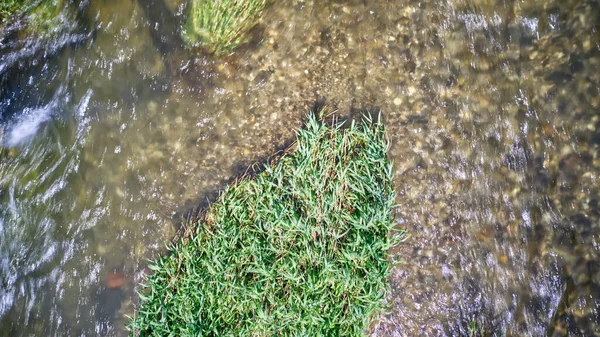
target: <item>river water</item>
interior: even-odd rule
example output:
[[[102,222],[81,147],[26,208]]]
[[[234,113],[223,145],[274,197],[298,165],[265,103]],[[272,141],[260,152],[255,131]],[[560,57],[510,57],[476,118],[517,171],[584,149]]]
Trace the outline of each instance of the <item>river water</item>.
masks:
[[[600,336],[600,1],[591,0],[331,0],[280,0],[267,9],[251,35],[251,42],[229,57],[217,59],[182,49],[174,29],[185,17],[186,1],[130,0],[93,0],[79,4],[79,24],[67,23],[46,44],[19,36],[17,44],[5,37],[0,44],[0,129],[2,149],[0,156],[0,336],[124,336],[127,317],[135,312],[135,287],[150,260],[166,251],[164,247],[195,207],[205,207],[235,177],[291,143],[308,110],[325,104],[343,118],[355,118],[361,111],[381,111],[391,140],[390,157],[394,161],[398,227],[406,228],[410,238],[391,252],[398,262],[390,279],[389,314],[379,318],[373,336],[464,336],[472,322],[508,336]]]

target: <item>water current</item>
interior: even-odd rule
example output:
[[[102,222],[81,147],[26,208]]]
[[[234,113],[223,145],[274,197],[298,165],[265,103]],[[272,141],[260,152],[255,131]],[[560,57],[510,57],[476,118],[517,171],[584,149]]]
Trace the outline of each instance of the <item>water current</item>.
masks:
[[[248,43],[231,55],[217,59],[181,47],[178,28],[186,16],[187,0],[90,0],[70,4],[80,15],[65,17],[61,27],[45,42],[10,32],[0,37],[0,336],[126,336],[125,325],[137,302],[135,289],[150,260],[159,255],[192,210],[206,206],[235,177],[289,145],[309,110],[325,104],[341,118],[356,118],[362,111],[381,112],[391,140],[390,158],[394,161],[398,227],[406,228],[410,237],[392,252],[397,263],[390,278],[390,310],[372,329],[373,336],[465,336],[473,322],[507,336],[600,336],[600,1],[592,0],[279,0],[264,12]]]

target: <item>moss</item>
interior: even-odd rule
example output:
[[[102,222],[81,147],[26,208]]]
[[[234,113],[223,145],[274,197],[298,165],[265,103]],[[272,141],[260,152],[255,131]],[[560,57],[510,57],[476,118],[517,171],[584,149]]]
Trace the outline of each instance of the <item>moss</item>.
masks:
[[[31,33],[39,35],[50,33],[60,24],[59,16],[61,12],[66,6],[65,0],[0,0],[0,26],[10,25],[13,22],[19,21],[24,19],[26,24],[25,34]]]
[[[29,28],[38,33],[53,33],[61,23],[61,21],[59,17],[61,13],[66,7],[65,0],[49,0],[47,1],[42,1],[38,2],[29,15]]]
[[[299,131],[294,152],[284,155],[277,163],[269,165],[252,179],[244,179],[226,189],[185,238],[173,246],[170,254],[157,260],[150,268],[154,273],[146,279],[140,294],[141,304],[129,326],[132,335],[145,336],[362,336],[382,311],[390,265],[388,250],[403,233],[392,234],[392,213],[394,194],[391,183],[393,170],[386,157],[387,143],[383,126],[367,120],[343,130],[340,126],[329,127],[310,117],[305,128]]]
[[[32,5],[32,1],[14,0],[0,0],[0,24],[4,24],[17,17],[20,17],[26,10],[26,9]]]
[[[183,35],[183,39],[192,47],[200,46],[208,51],[219,55],[229,53],[246,40],[248,31],[256,24],[258,16],[264,9],[268,0],[192,0],[191,8]]]

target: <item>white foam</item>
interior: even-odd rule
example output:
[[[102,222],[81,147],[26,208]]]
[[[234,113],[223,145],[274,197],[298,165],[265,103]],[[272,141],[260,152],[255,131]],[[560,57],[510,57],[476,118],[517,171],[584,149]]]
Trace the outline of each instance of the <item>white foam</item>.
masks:
[[[23,144],[29,141],[36,134],[37,134],[42,124],[50,120],[52,111],[55,104],[51,104],[43,107],[32,109],[28,108],[24,110],[20,117],[8,127],[4,136],[6,141],[6,146],[11,147],[15,147]]]

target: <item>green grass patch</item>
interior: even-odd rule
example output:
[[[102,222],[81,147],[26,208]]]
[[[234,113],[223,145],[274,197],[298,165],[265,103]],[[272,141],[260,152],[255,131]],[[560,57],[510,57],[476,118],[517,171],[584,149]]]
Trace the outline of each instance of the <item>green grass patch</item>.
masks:
[[[145,280],[140,293],[141,304],[129,326],[132,335],[147,336],[362,336],[382,311],[391,262],[387,252],[403,235],[393,230],[393,210],[392,167],[386,156],[388,146],[383,125],[367,119],[344,128],[340,125],[329,126],[310,116],[304,128],[298,132],[295,148],[251,178],[245,178],[228,187],[181,241],[175,244],[168,256],[159,258],[150,268],[154,273]]]
[[[264,9],[269,0],[192,0],[191,10],[189,14],[183,37],[186,42],[191,46],[199,46],[212,53],[219,55],[230,53],[238,46],[246,40],[247,33],[255,25],[259,15]]]

